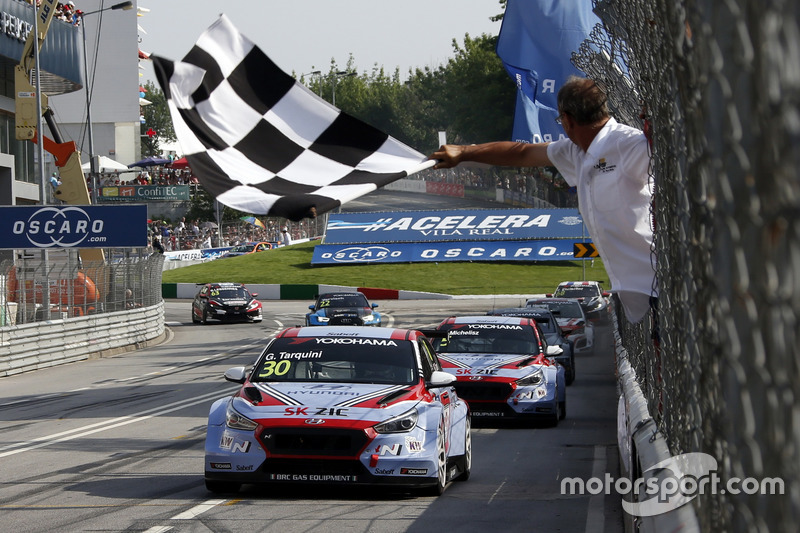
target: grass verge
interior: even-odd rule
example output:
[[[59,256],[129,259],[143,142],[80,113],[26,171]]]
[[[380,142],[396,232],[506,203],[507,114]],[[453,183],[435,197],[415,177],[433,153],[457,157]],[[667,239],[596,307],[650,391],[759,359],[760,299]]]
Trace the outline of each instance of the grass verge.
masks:
[[[560,281],[594,280],[602,282],[605,288],[610,288],[610,283],[601,260],[581,262],[483,262],[400,263],[312,266],[311,261],[316,242],[307,242],[273,250],[232,258],[227,258],[190,266],[163,271],[163,283],[238,282],[248,284],[324,284],[431,292],[456,295],[505,294],[539,294],[553,291]]]

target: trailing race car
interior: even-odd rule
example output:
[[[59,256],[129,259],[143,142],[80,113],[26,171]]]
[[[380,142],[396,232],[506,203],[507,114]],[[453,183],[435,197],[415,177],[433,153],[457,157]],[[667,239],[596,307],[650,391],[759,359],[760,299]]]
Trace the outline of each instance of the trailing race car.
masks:
[[[239,283],[209,283],[202,286],[192,302],[192,322],[206,324],[211,319],[226,321],[245,320],[255,322],[262,322],[262,305],[256,298],[258,293],[250,293],[246,287]]]
[[[599,325],[606,326],[611,323],[611,310],[609,297],[611,293],[604,291],[600,283],[596,281],[566,281],[559,284],[556,290],[551,296],[558,298],[573,298],[578,300],[583,309],[588,320]]]
[[[309,306],[311,313],[306,314],[306,326],[338,325],[348,325],[381,326],[381,314],[374,310],[379,306],[376,302],[371,304],[362,292],[333,292],[319,295],[315,303]]]
[[[247,242],[236,245],[226,252],[222,257],[236,257],[269,250],[275,247],[273,243],[261,241],[263,242]]]
[[[573,345],[573,350],[576,355],[590,355],[594,353],[594,325],[588,321],[581,305],[576,299],[558,298],[527,299],[526,307],[547,307],[552,312],[564,335]]]
[[[529,318],[490,316],[464,316],[445,319],[431,335],[434,339],[434,346],[445,371],[453,373],[457,378],[456,389],[460,397],[467,401],[474,417],[543,419],[556,426],[566,413],[565,369],[552,358],[563,351],[557,346],[549,346],[535,320]]]
[[[472,460],[469,407],[453,389],[454,377],[443,370],[429,340],[417,330],[339,326],[334,327],[299,327],[282,330],[266,347],[250,372],[240,366],[227,370],[224,378],[243,385],[235,395],[215,401],[210,410],[205,448],[205,485],[211,492],[234,492],[244,483],[375,484],[422,488],[441,495],[449,481],[469,479]]]
[[[574,381],[576,374],[574,352],[572,343],[566,339],[561,329],[551,311],[546,307],[524,307],[520,308],[504,308],[491,311],[486,315],[495,316],[527,317],[534,319],[543,332],[549,346],[560,346],[564,352],[554,357],[565,369],[565,381],[568,386]]]

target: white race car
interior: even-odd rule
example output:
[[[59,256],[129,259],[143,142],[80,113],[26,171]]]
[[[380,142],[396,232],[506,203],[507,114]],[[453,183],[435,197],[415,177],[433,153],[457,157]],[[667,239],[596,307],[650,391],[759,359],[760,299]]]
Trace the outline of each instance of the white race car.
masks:
[[[450,479],[468,480],[471,468],[470,412],[466,403],[459,398],[453,386],[455,378],[443,370],[429,340],[416,330],[355,326],[290,327],[277,335],[266,347],[251,371],[239,366],[228,370],[224,378],[243,385],[235,395],[215,401],[210,410],[205,448],[205,484],[211,492],[234,492],[247,483],[379,484],[422,488],[441,495]]]
[[[445,319],[438,327],[434,345],[445,370],[457,376],[456,389],[460,397],[468,401],[473,417],[493,418],[540,419],[555,425],[566,416],[566,395],[565,368],[556,361],[555,357],[563,353],[562,347],[548,345],[544,335],[534,319],[525,317],[491,316],[464,316]]]

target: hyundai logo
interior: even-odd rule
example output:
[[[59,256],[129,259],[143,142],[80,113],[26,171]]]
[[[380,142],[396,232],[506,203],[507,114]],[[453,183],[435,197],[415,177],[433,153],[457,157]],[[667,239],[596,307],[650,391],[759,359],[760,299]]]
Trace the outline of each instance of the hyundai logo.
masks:
[[[309,418],[311,419],[307,419],[303,422],[306,424],[313,425],[317,425],[324,424],[325,420],[324,419],[314,418]]]
[[[469,379],[472,381],[478,381],[483,380],[483,377],[481,376],[471,376]]]

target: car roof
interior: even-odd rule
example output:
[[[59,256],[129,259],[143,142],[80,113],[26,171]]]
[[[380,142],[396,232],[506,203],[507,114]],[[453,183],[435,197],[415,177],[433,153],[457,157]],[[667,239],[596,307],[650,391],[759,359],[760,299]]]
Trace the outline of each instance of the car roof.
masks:
[[[524,317],[501,316],[483,315],[477,315],[475,316],[453,316],[448,318],[441,322],[440,326],[448,324],[450,325],[467,324],[500,324],[523,325],[531,325],[531,319]]]
[[[517,308],[504,308],[491,311],[489,316],[512,316],[527,317],[542,318],[546,317],[549,318],[553,316],[552,312],[549,308],[543,307],[519,307]]]
[[[244,285],[240,283],[232,282],[216,282],[214,283],[208,283],[207,286],[214,288],[233,288],[244,287]]]
[[[285,329],[276,335],[276,338],[291,338],[295,337],[306,338],[332,337],[343,338],[363,338],[403,340],[413,341],[425,335],[416,330],[400,328],[360,326],[298,326]]]

